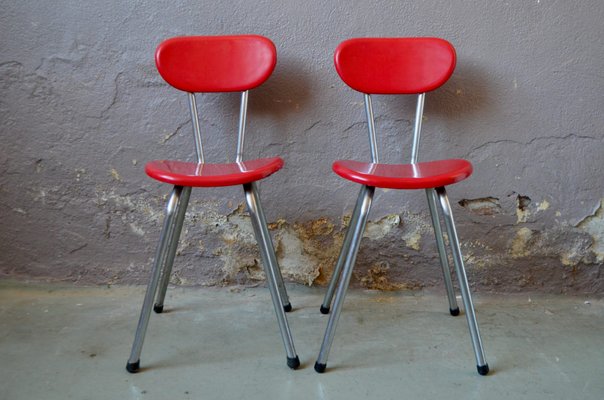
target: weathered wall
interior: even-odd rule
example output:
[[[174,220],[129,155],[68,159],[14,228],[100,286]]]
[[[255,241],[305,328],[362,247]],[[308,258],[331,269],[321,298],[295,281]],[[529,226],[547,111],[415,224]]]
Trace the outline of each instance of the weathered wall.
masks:
[[[440,36],[448,39],[458,48],[458,67],[451,81],[440,91],[428,95],[421,158],[466,157],[476,165],[474,177],[449,189],[471,279],[481,289],[603,292],[604,218],[602,168],[604,164],[604,73],[604,5],[598,0],[575,2],[542,0],[501,2],[433,0],[418,2],[380,1],[253,1],[211,2],[203,0],[81,2],[69,0],[47,2],[0,1],[0,133],[3,139],[0,154],[0,271],[4,276],[45,278],[89,282],[145,282],[161,224],[163,203],[169,189],[145,177],[143,163],[153,158],[193,158],[194,150],[185,95],[166,87],[154,69],[153,50],[166,37],[185,34],[259,33],[274,39],[280,57],[274,74],[267,84],[251,93],[248,156],[283,155],[287,167],[260,185],[285,276],[305,284],[325,282],[334,263],[358,188],[329,172],[334,158],[369,158],[361,95],[343,86],[332,68],[332,51],[341,40],[355,36]],[[240,188],[195,190],[175,268],[174,282],[188,284],[250,283],[263,278]],[[377,191],[369,228],[359,256],[355,284],[387,289],[440,285],[440,275],[423,192]],[[410,101],[382,96],[374,99],[383,160],[393,162],[408,157],[413,106]],[[237,96],[203,96],[201,110],[204,130],[212,135],[207,142],[214,161],[234,145],[236,118],[223,118],[222,110],[237,111]]]

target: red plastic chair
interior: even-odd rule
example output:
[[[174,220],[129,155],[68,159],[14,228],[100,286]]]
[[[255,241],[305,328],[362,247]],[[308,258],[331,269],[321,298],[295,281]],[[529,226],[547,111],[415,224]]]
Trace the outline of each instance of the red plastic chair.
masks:
[[[359,38],[345,41],[339,45],[335,53],[335,67],[342,80],[350,87],[364,94],[369,133],[371,156],[371,163],[348,160],[339,160],[333,163],[333,171],[343,178],[363,185],[359,194],[336,266],[321,308],[323,314],[329,313],[334,293],[335,299],[315,368],[318,373],[325,372],[327,360],[359,247],[370,209],[375,188],[406,189],[425,189],[430,211],[450,306],[450,313],[454,316],[459,314],[437,209],[437,202],[444,218],[471,336],[479,373],[484,376],[490,371],[485,358],[455,226],[445,186],[464,180],[472,174],[472,165],[466,160],[458,159],[418,162],[418,154],[425,93],[438,88],[448,80],[454,70],[456,59],[454,47],[445,40],[434,38]],[[370,94],[418,94],[410,164],[384,164],[379,162],[371,98]]]
[[[150,177],[174,186],[167,204],[166,215],[154,262],[151,280],[147,289],[130,357],[126,366],[129,372],[138,372],[140,365],[140,355],[152,307],[158,314],[163,311],[165,295],[192,187],[213,187],[242,185],[256,238],[259,244],[262,260],[287,356],[287,365],[295,370],[300,364],[285,314],[291,307],[277,261],[255,182],[267,177],[282,168],[283,160],[278,157],[242,161],[248,98],[248,91],[262,84],[273,72],[276,62],[276,48],[268,38],[254,35],[235,36],[204,36],[178,37],[166,40],[158,46],[155,55],[157,68],[164,80],[174,87],[188,93],[197,157],[197,162],[189,162],[162,160],[150,161],[144,169]],[[235,163],[213,164],[205,162],[195,96],[195,92],[233,92],[242,91],[237,148]]]

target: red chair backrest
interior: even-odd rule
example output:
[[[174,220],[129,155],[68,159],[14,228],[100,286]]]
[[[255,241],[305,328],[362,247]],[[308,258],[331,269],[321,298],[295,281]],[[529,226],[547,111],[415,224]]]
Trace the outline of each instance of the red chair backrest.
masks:
[[[455,48],[445,40],[437,38],[357,38],[344,41],[336,49],[334,59],[336,69],[341,78],[347,85],[356,90],[368,94],[418,94],[433,90],[441,86],[449,79],[455,67],[456,59]]]
[[[163,79],[175,88],[189,92],[228,92],[243,91],[254,88],[266,81],[273,71],[276,63],[276,50],[274,44],[267,38],[256,35],[236,35],[234,36],[199,36],[177,37],[166,40],[158,46],[155,55],[155,59],[158,70]]]

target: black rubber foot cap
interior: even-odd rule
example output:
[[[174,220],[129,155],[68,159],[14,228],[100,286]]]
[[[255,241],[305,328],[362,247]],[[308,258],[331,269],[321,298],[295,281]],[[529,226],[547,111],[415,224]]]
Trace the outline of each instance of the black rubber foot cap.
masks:
[[[139,360],[134,363],[132,363],[128,362],[126,368],[127,371],[131,373],[137,373],[140,367],[140,360]]]
[[[284,310],[285,312],[289,312],[292,311],[292,307],[291,303],[286,304],[288,305],[284,305]]]
[[[484,376],[488,374],[489,372],[489,368],[488,364],[486,364],[482,366],[477,366],[477,370],[479,374]]]
[[[329,314],[330,310],[330,307],[325,307],[322,305],[321,304],[320,311],[323,314]]]
[[[458,316],[460,313],[459,307],[458,307],[454,309],[450,309],[450,314],[453,316]]]
[[[163,305],[159,305],[155,304],[153,310],[154,308],[155,313],[158,313],[159,314],[163,312],[164,305],[163,307]]]
[[[315,371],[319,373],[324,373],[326,369],[326,364],[323,364],[316,362],[314,366]]]
[[[287,363],[288,367],[294,370],[296,370],[300,365],[300,361],[297,355],[295,358],[291,358],[287,357]]]

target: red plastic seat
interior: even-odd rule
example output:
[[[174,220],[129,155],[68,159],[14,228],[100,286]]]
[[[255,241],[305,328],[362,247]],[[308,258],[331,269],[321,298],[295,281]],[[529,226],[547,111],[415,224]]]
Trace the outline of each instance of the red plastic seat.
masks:
[[[175,185],[194,187],[215,187],[239,185],[257,181],[266,178],[283,167],[284,163],[280,157],[272,157],[274,158],[257,159],[233,163],[217,164],[184,162],[171,160],[158,160],[152,161],[146,164],[145,169],[146,174],[156,180]]]
[[[470,176],[473,170],[471,163],[463,159],[449,159],[411,164],[378,164],[368,163],[351,160],[339,160],[333,163],[333,169],[335,173],[344,178],[354,182],[374,187],[396,189],[423,189],[440,187],[459,182]]]
[[[456,55],[453,46],[445,40],[437,38],[357,38],[344,41],[337,47],[334,57],[335,67],[340,77],[349,87],[364,94],[365,106],[371,153],[371,162],[348,160],[338,160],[333,163],[333,171],[342,178],[362,185],[343,243],[342,248],[320,310],[323,314],[328,314],[333,304],[320,352],[315,365],[315,370],[320,373],[325,371],[327,358],[335,335],[335,331],[372,203],[375,188],[402,189],[425,189],[449,303],[449,310],[452,316],[460,314],[452,279],[439,215],[441,211],[445,223],[461,292],[479,373],[483,376],[490,371],[483,350],[457,234],[445,186],[459,182],[469,177],[473,170],[471,162],[461,159],[450,159],[422,162],[418,162],[420,136],[424,103],[426,93],[439,88],[450,78],[456,63]],[[418,94],[410,163],[380,164],[379,158],[371,94],[396,95]]]
[[[148,162],[144,169],[151,178],[174,186],[167,203],[165,219],[154,261],[151,278],[145,296],[133,345],[126,369],[131,373],[139,371],[142,347],[152,309],[157,313],[162,313],[169,280],[191,192],[193,187],[216,187],[242,185],[247,207],[259,247],[262,261],[283,341],[289,368],[296,369],[300,364],[285,313],[292,309],[279,267],[260,201],[256,182],[269,176],[283,167],[283,160],[279,157],[243,160],[245,129],[247,114],[248,92],[265,82],[271,75],[276,64],[276,48],[268,38],[256,35],[237,35],[233,36],[200,36],[178,37],[166,40],[158,46],[155,55],[157,69],[164,80],[177,89],[187,92],[197,158],[196,162],[169,160],[157,160]],[[242,91],[237,146],[234,163],[209,163],[205,161],[195,93],[200,92],[229,92]]]

